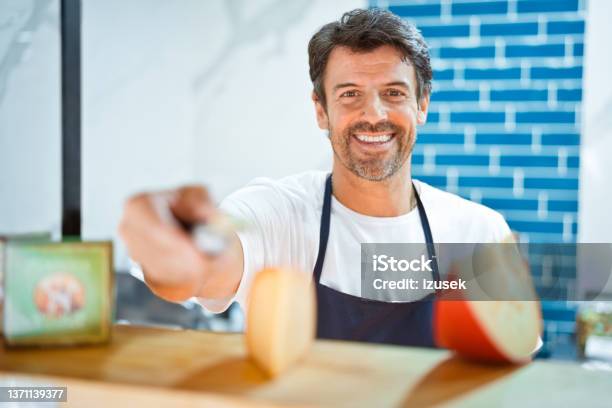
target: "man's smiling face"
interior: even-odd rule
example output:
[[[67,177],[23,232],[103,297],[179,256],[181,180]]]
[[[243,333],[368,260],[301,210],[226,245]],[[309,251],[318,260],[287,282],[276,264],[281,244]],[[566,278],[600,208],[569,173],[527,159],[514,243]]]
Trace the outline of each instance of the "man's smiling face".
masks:
[[[416,125],[425,123],[429,98],[427,94],[417,103],[417,83],[414,68],[410,63],[403,60],[401,55],[395,48],[385,45],[368,52],[354,52],[346,47],[335,47],[331,53],[324,73],[325,105],[313,94],[319,127],[329,131],[335,158],[346,168],[359,177],[374,181],[384,180],[395,174],[409,159],[416,139]]]

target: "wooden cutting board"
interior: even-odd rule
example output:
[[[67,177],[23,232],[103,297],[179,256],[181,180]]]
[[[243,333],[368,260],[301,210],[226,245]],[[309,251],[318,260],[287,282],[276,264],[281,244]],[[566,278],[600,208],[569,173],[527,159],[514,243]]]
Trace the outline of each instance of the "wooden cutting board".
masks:
[[[318,341],[304,360],[278,379],[270,380],[246,357],[242,334],[234,334],[148,328],[128,326],[115,326],[111,343],[106,346],[45,349],[0,349],[0,382],[12,378],[35,378],[68,388],[68,405],[109,406],[135,405],[166,406],[177,403],[186,406],[250,406],[254,404],[360,406],[370,407],[455,405],[466,406],[570,406],[574,405],[611,406],[612,372],[584,368],[577,364],[553,362],[535,362],[521,367],[480,365],[463,361],[445,351],[333,341]]]

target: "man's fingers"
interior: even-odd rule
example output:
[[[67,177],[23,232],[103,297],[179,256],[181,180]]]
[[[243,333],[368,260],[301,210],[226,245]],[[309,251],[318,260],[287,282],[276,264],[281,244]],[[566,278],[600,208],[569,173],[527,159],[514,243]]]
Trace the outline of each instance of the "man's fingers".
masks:
[[[205,222],[213,218],[216,213],[216,209],[213,204],[208,192],[203,186],[188,186],[178,189],[175,193],[170,203],[170,208],[175,217],[185,223],[191,224]]]
[[[152,202],[153,195],[142,194],[132,197],[125,203],[124,214],[119,227],[120,234],[127,247],[131,257],[143,267],[147,283],[157,285],[160,281],[176,295],[189,296],[199,287],[207,268],[205,258],[194,245],[189,235],[178,226],[167,222],[161,217]]]

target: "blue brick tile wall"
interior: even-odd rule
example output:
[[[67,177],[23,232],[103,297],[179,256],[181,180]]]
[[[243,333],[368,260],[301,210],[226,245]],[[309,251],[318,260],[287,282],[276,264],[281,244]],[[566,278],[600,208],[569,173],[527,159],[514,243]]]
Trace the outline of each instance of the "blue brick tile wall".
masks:
[[[581,107],[586,0],[420,0],[416,1],[370,0],[370,7],[386,8],[417,25],[430,45],[434,75],[433,91],[427,123],[420,128],[413,158],[413,174],[420,180],[484,204],[501,212],[524,243],[575,243],[578,226],[578,184]],[[535,285],[541,295],[567,296],[575,279],[575,257],[569,256],[570,264],[545,272],[530,251]],[[563,302],[552,304],[544,302],[547,340],[572,333],[575,308]]]
[[[526,240],[554,242],[574,242],[577,217],[577,204],[570,206],[546,205],[557,196],[564,200],[577,203],[582,65],[584,22],[583,1],[554,0],[534,1],[522,0],[490,1],[448,0],[424,0],[419,1],[372,1],[371,6],[382,6],[415,23],[422,31],[430,45],[434,75],[434,87],[427,124],[420,129],[419,142],[415,148],[415,177],[431,177],[435,185],[464,195],[469,198],[491,202],[501,198],[520,201],[532,196],[540,196],[540,205],[505,214],[504,208],[498,208]],[[549,222],[565,224],[564,228],[551,229]]]
[[[576,20],[574,21],[552,21],[548,22],[546,30],[547,34],[583,34],[585,26],[584,21],[580,20]]]
[[[441,4],[437,3],[432,4],[412,5],[407,5],[389,6],[389,10],[398,15],[403,16],[432,16],[439,17],[441,13]]]
[[[530,78],[533,80],[550,80],[569,79],[573,79],[582,80],[582,66],[560,67],[532,67],[530,73]]]
[[[491,90],[489,98],[491,102],[492,101],[547,101],[549,97],[548,93],[548,89],[506,89],[504,90]]]
[[[539,45],[507,45],[505,48],[505,58],[530,57],[564,57],[566,50],[565,44],[541,44]]]
[[[528,1],[517,1],[517,13],[550,12],[577,12],[579,3],[578,0],[530,0]]]
[[[464,80],[502,80],[521,79],[521,68],[466,68],[464,71]],[[454,79],[454,76],[450,79]]]
[[[527,35],[529,34],[534,35],[538,33],[539,25],[537,22],[530,22],[526,23],[502,23],[480,24],[480,36],[488,36]]]
[[[531,123],[554,124],[560,123],[575,124],[575,111],[554,111],[535,111],[517,112],[515,118],[516,123]]]
[[[451,14],[454,16],[470,15],[489,14],[505,14],[508,10],[508,5],[506,1],[483,1],[481,2],[453,2],[451,8]]]
[[[437,54],[439,58],[452,58],[454,59],[459,58],[463,59],[470,58],[494,58],[496,50],[494,46],[477,46],[473,47],[467,46],[469,47],[442,47],[437,50]]]
[[[470,35],[470,28],[469,24],[459,24],[455,25],[436,25],[430,26],[424,25],[419,28],[422,34],[428,38],[441,37],[466,37]]]

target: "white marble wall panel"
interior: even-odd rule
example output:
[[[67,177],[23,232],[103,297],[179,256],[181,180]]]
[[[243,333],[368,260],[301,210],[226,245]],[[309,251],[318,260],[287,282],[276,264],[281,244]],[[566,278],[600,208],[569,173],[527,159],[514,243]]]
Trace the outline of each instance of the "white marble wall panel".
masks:
[[[83,62],[84,236],[91,239],[116,238],[116,228],[125,198],[136,191],[169,187],[191,182],[206,183],[218,199],[257,176],[278,177],[313,168],[327,168],[331,158],[328,142],[316,125],[310,94],[307,59],[307,41],[321,25],[339,17],[346,10],[366,6],[366,1],[346,0],[332,2],[303,0],[211,1],[187,0],[176,2],[161,0],[83,0]],[[127,266],[127,256],[121,243],[117,240],[116,263],[120,269]]]
[[[61,205],[61,179],[60,84],[59,11],[59,0],[1,0],[0,5],[0,234],[51,231],[57,235],[60,229]]]
[[[612,55],[609,51],[612,28],[609,21],[612,17],[612,2],[605,0],[590,0],[587,7],[587,19],[585,29],[585,52],[583,90],[583,125],[581,137],[580,168],[578,242],[612,242],[612,86],[610,75],[612,63]]]

